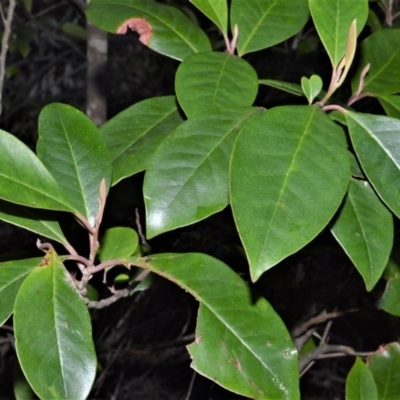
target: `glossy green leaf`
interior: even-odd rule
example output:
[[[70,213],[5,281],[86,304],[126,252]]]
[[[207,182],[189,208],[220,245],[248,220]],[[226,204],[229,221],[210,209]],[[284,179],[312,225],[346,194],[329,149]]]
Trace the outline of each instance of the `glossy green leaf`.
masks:
[[[39,234],[63,244],[68,243],[53,212],[21,206],[0,200],[0,219]]]
[[[398,95],[388,95],[386,96],[382,95],[378,95],[377,97],[381,105],[384,109],[387,115],[394,118],[400,119],[400,96]]]
[[[147,223],[147,234],[149,238],[170,230],[193,223],[221,210],[227,206],[229,202],[228,186],[229,182],[229,164],[234,142],[241,127],[252,117],[261,111],[257,108],[245,107],[233,107],[212,110],[194,117],[181,124],[160,146],[146,174],[144,185],[144,195],[146,207]]]
[[[357,357],[355,363],[349,373],[346,382],[346,400],[379,400],[378,395],[377,388],[372,374],[370,370],[361,359]]]
[[[17,353],[21,366],[28,381],[37,395],[43,399],[86,399],[93,383],[96,370],[96,356],[92,339],[90,315],[84,302],[77,291],[68,272],[55,252],[51,250],[46,255],[40,264],[30,273],[21,286],[15,303],[14,320],[14,327]]]
[[[311,105],[313,101],[318,95],[321,92],[323,84],[322,79],[317,75],[312,75],[310,78],[304,77],[301,78],[301,85],[304,93],[309,102]]]
[[[368,364],[374,378],[378,391],[378,400],[392,400],[397,399],[400,392],[400,344],[396,342],[381,347],[376,353],[368,357]]]
[[[400,218],[400,138],[399,134],[400,128],[400,120],[384,116],[380,116],[353,112],[347,112],[346,116],[351,139],[354,148],[363,170],[379,195],[390,209]]]
[[[15,300],[20,287],[27,276],[41,260],[41,258],[32,258],[30,259],[9,261],[0,263],[0,326],[6,321],[13,312]]]
[[[96,126],[80,111],[68,105],[53,103],[43,108],[39,117],[39,138],[37,144],[37,152],[39,157],[63,189],[65,195],[78,211],[93,225],[100,206],[100,183],[104,178],[108,189],[111,178],[111,167],[108,149]]]
[[[312,17],[318,33],[331,60],[333,67],[336,67],[344,56],[346,52],[349,30],[353,21],[357,18],[357,34],[361,32],[367,20],[369,11],[368,0],[309,0],[309,4]]]
[[[346,198],[338,216],[332,228],[332,232],[336,239],[353,262],[365,281],[366,287],[369,292],[372,289],[381,277],[389,259],[393,243],[394,233],[392,214],[379,199],[367,181],[363,181],[351,179]]]
[[[299,96],[304,96],[304,93],[302,89],[301,85],[283,81],[268,79],[259,79],[259,84],[267,85],[268,86]]]
[[[252,292],[247,284],[231,269],[222,262],[207,255],[206,254],[173,254],[153,255],[146,261],[132,260],[132,264],[142,266],[176,283],[194,296],[200,303],[195,342],[188,347],[192,360],[192,367],[198,372],[232,391],[254,399],[300,399],[299,390],[297,353],[286,327],[268,302],[262,297]]]
[[[125,33],[128,28],[127,24],[130,24],[129,28],[139,33],[141,42],[157,52],[179,60],[183,60],[188,56],[193,53],[211,50],[211,45],[205,33],[193,22],[189,19],[180,11],[176,7],[168,6],[152,0],[119,0],[117,3],[112,0],[92,0],[86,10],[86,14],[89,21],[96,26],[106,31],[114,33]]]
[[[0,175],[0,198],[11,202],[30,207],[37,208],[74,212],[76,210],[65,197],[60,187],[53,177],[43,164],[29,148],[15,137],[7,132],[0,130],[0,144],[1,152]]]
[[[352,82],[353,92],[356,92],[359,85],[361,71],[369,62],[371,66],[370,70],[365,79],[365,85],[363,91],[375,94],[386,95],[400,92],[400,77],[398,73],[400,69],[400,29],[382,29],[372,34],[362,42],[359,50],[361,55],[359,62],[359,67],[355,74]]]
[[[115,184],[124,178],[128,177],[146,169],[149,165],[155,151],[168,134],[174,130],[183,120],[178,110],[175,96],[164,96],[145,100],[135,104],[120,113],[108,121],[100,127],[100,131],[109,149],[112,165],[112,184]]]
[[[217,25],[220,30],[227,36],[228,20],[228,9],[227,0],[190,0],[191,4],[192,3],[201,11],[213,22]]]
[[[250,264],[251,276],[254,281],[264,272],[311,241],[328,223],[338,208],[346,191],[350,174],[350,163],[344,134],[340,127],[331,121],[320,108],[313,106],[286,106],[274,108],[249,122],[243,129],[236,142],[233,153],[230,174],[231,203],[236,224]]]
[[[382,309],[391,314],[396,316],[400,316],[400,277],[398,276],[388,280],[387,285],[385,291],[379,301],[378,306]]]
[[[250,1],[236,0],[232,0],[231,7],[231,30],[238,24],[239,32],[237,47],[239,56],[252,52],[270,47],[287,39],[299,32],[308,20],[309,14],[307,0],[287,0],[283,1],[271,0],[254,0]]]
[[[101,240],[101,245],[98,253],[99,257],[102,262],[108,260],[120,258],[125,258],[130,256],[134,253],[137,248],[139,244],[138,236],[136,232],[132,229],[127,227],[115,227],[106,230]]]
[[[230,54],[217,52],[208,52],[191,55],[178,68],[175,79],[175,89],[179,103],[185,113],[189,118],[204,111],[221,107],[248,106],[252,105],[257,94],[258,88],[258,81],[256,72],[252,66],[244,60]]]

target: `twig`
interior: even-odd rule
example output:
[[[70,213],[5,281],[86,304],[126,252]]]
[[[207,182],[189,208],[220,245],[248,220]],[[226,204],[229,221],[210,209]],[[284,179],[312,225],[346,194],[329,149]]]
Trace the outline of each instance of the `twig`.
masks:
[[[149,251],[151,251],[151,247],[147,241],[142,229],[142,227],[140,221],[140,215],[137,207],[135,210],[135,215],[136,219],[135,220],[138,231],[138,233],[141,239],[142,245],[146,246],[147,247]]]
[[[0,56],[0,117],[2,112],[2,97],[4,81],[6,70],[6,60],[8,49],[8,45],[9,39],[11,32],[11,27],[15,8],[16,4],[16,0],[9,0],[9,5],[6,19],[4,19],[4,15],[2,10],[2,17],[4,25],[4,31],[2,39],[1,49]],[[2,9],[0,4],[1,11]]]
[[[300,336],[306,332],[313,326],[327,321],[328,320],[336,318],[348,313],[358,311],[358,309],[349,309],[351,310],[341,311],[335,311],[330,313],[326,313],[324,312],[304,322],[304,323],[293,330],[292,335],[295,338]]]
[[[106,307],[115,302],[119,299],[124,297],[128,297],[129,295],[129,289],[121,289],[123,290],[115,291],[113,295],[105,299],[98,301],[88,301],[86,305],[90,308],[94,308],[99,309]]]
[[[193,372],[189,386],[187,394],[185,398],[185,400],[189,400],[190,399],[193,388],[196,375],[197,374],[196,371],[193,371]]]
[[[310,352],[304,356],[299,360],[299,368],[301,372],[307,367],[309,363],[319,359],[331,357],[346,356],[346,355],[366,357],[376,353],[376,351],[368,352],[359,352],[355,351],[352,347],[343,345],[322,345]]]

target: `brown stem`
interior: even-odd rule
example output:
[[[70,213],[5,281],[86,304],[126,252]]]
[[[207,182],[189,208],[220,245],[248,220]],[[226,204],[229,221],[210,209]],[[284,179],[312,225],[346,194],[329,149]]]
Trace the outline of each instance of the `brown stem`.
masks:
[[[124,290],[115,291],[112,296],[109,297],[105,299],[98,301],[88,301],[86,305],[90,308],[94,308],[99,309],[106,307],[115,302],[119,299],[125,297],[129,296],[129,289],[122,289]]]

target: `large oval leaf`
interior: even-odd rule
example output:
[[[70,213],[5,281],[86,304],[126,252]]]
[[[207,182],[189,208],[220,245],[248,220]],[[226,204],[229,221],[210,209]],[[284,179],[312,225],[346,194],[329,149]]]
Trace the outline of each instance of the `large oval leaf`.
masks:
[[[379,400],[378,395],[377,388],[372,374],[370,370],[362,360],[356,357],[356,361],[348,375],[346,382],[346,400]]]
[[[65,197],[60,186],[42,163],[28,147],[12,135],[4,131],[0,130],[0,144],[1,152],[0,175],[0,198],[15,203],[36,208],[74,212],[76,210]]]
[[[374,354],[368,357],[368,361],[369,367],[374,377],[378,392],[378,400],[393,400],[398,398],[400,391],[400,344],[396,342],[387,345],[383,347]]]
[[[358,71],[356,73],[352,82],[353,92],[357,90],[359,84],[361,71],[369,62],[371,66],[370,70],[365,79],[364,92],[369,92],[375,94],[380,94],[385,95],[400,92],[400,77],[398,71],[400,71],[400,29],[383,29],[374,33],[362,42],[360,47],[361,55]]]
[[[116,2],[112,0],[92,0],[86,10],[86,14],[89,21],[96,26],[109,32],[116,33],[125,33],[129,26],[132,30],[136,30],[141,35],[140,40],[150,48],[160,53],[179,60],[182,60],[192,53],[211,50],[211,45],[205,33],[194,23],[175,7],[168,6],[152,0],[120,0]]]
[[[367,181],[363,181],[351,179],[345,201],[336,221],[332,228],[332,233],[351,259],[362,276],[369,291],[372,289],[381,277],[390,257],[393,241],[394,232],[392,215],[379,199]]]
[[[238,24],[239,34],[237,46],[239,56],[252,52],[270,47],[287,39],[299,32],[308,20],[309,14],[307,0],[287,0],[283,1],[275,0],[253,0],[249,1],[237,0],[232,0],[231,7],[231,30]]]
[[[190,0],[193,4],[203,12],[211,21],[215,23],[222,32],[227,36],[228,20],[228,9],[227,0]]]
[[[40,264],[33,270],[20,287],[15,304],[14,321],[17,354],[22,368],[27,379],[38,396],[43,399],[85,399],[88,395],[94,380],[96,369],[96,357],[91,332],[91,323],[89,313],[85,304],[76,289],[69,274],[65,269],[60,259],[53,251],[49,251]]]
[[[230,54],[217,52],[209,52],[203,53],[195,54],[187,58],[178,68],[175,79],[175,87],[178,100],[186,115],[190,118],[195,115],[207,110],[222,107],[247,106],[251,106],[255,99],[258,89],[258,82],[256,72],[252,66],[244,60]]]
[[[174,130],[183,120],[178,110],[175,96],[164,96],[145,100],[135,104],[120,113],[108,121],[100,127],[100,131],[109,149],[112,165],[112,184],[115,184],[124,178],[128,177],[146,169],[150,163],[155,151],[168,134]]]
[[[341,203],[347,187],[350,174],[350,165],[344,133],[323,111],[314,106],[286,106],[275,108],[252,120],[244,127],[236,142],[232,157],[230,176],[231,186],[231,200],[235,221],[250,263],[252,280],[256,280],[264,272],[289,255],[297,251],[309,242],[326,226]]]
[[[246,108],[223,108],[210,111],[194,117],[181,124],[160,146],[146,174],[144,185],[144,194],[147,218],[147,237],[153,237],[159,234],[200,220],[225,208],[229,202],[228,184],[229,180],[229,163],[234,142],[239,131],[244,124],[260,110],[256,108],[245,107]]]
[[[387,206],[400,218],[400,120],[388,117],[352,112],[347,112],[346,117],[352,143],[365,174]]]
[[[344,56],[346,52],[349,30],[353,20],[357,19],[357,34],[361,32],[367,20],[369,8],[368,0],[310,0],[309,3],[311,14],[319,36],[331,60],[333,67],[336,67]]]
[[[39,157],[63,189],[65,195],[78,211],[93,225],[100,206],[100,184],[104,178],[108,189],[111,179],[111,167],[108,149],[96,126],[81,112],[73,107],[63,104],[54,103],[47,106],[41,111],[39,118],[39,138],[37,144],[37,152]]]
[[[5,322],[12,313],[14,309],[14,304],[20,287],[25,279],[41,260],[41,258],[34,258],[30,259],[18,260],[0,263],[0,326]]]
[[[204,254],[192,254],[166,254],[152,255],[148,261],[132,260],[132,264],[146,268],[176,283],[194,296],[200,303],[200,307],[196,331],[196,341],[187,348],[193,360],[192,367],[198,372],[230,390],[254,399],[300,399],[299,390],[297,352],[283,322],[266,300],[251,291],[248,285],[234,272],[222,262]]]
[[[0,219],[39,234],[63,244],[68,243],[53,212],[21,206],[0,200]]]

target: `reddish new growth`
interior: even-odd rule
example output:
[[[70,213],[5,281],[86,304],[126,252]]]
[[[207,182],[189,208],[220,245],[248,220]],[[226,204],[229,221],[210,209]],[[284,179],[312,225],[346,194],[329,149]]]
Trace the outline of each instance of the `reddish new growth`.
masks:
[[[125,34],[129,27],[132,31],[136,31],[140,35],[139,39],[143,44],[147,45],[151,37],[152,33],[152,28],[150,24],[143,18],[132,18],[121,25],[117,30],[117,34]]]

